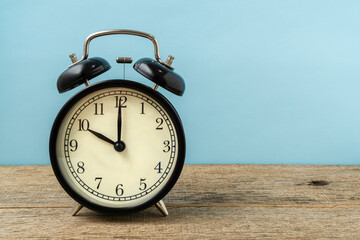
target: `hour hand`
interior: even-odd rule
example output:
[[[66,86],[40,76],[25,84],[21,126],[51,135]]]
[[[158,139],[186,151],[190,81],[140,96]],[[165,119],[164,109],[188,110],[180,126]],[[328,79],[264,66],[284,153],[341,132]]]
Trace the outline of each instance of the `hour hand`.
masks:
[[[90,129],[88,129],[88,131],[95,135],[97,137],[113,145],[115,145],[115,142],[108,138],[102,134],[94,131]]]

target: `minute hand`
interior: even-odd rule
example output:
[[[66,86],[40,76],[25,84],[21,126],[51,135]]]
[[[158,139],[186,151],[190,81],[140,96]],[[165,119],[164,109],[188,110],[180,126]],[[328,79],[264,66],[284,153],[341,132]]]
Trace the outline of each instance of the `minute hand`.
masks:
[[[97,137],[113,145],[116,143],[102,134],[94,131],[90,129],[88,129],[88,131],[95,135]]]
[[[122,120],[121,105],[121,101],[119,101],[118,117],[117,122],[117,142],[120,142],[121,140],[121,136]]]

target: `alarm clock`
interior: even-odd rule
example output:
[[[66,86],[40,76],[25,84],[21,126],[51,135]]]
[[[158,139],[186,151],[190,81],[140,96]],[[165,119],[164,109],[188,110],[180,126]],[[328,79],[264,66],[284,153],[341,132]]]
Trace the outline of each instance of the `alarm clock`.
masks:
[[[75,54],[70,55],[73,64],[60,75],[57,82],[58,91],[62,93],[84,84],[85,88],[77,93],[62,107],[55,120],[51,131],[49,149],[52,168],[57,179],[63,188],[76,202],[72,215],[76,215],[83,206],[98,212],[122,214],[140,211],[154,205],[159,209],[164,216],[169,214],[162,200],[175,184],[183,168],[185,156],[185,136],[180,117],[170,102],[156,90],[159,86],[177,95],[182,96],[185,90],[185,83],[182,77],[176,73],[171,65],[174,58],[170,55],[164,63],[160,58],[158,41],[151,35],[143,32],[130,30],[109,30],[94,33],[88,36],[84,44],[83,57],[79,61]],[[109,62],[100,57],[94,57],[88,58],[90,41],[95,38],[114,34],[125,34],[139,36],[151,40],[154,46],[155,59],[143,58],[136,61],[133,67],[137,72],[154,83],[153,88],[137,82],[123,79],[106,80],[95,84],[90,84],[90,80],[105,72],[111,68]],[[132,58],[126,57],[119,57],[116,62],[126,64],[132,63]]]

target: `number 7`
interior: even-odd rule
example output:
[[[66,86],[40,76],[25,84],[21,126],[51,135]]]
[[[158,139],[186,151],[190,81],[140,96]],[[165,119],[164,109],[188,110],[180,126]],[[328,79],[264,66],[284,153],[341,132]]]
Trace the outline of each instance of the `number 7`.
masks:
[[[99,180],[99,182],[97,186],[97,189],[99,189],[102,179],[102,177],[97,177],[96,176],[95,181]]]

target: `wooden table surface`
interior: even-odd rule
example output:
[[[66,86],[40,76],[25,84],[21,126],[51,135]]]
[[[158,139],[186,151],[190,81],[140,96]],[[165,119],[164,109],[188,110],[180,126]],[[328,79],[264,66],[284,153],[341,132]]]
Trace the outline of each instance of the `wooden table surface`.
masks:
[[[164,218],[157,209],[153,207],[141,212],[125,216],[104,215],[85,209],[81,210],[77,216],[72,217],[71,212],[74,202],[59,185],[50,166],[0,166],[0,239],[56,238],[61,239],[95,238],[102,239],[119,238],[130,239],[332,239],[360,239],[360,166],[305,166],[283,165],[185,165],[182,175],[174,188],[164,200],[168,208],[169,216]]]

